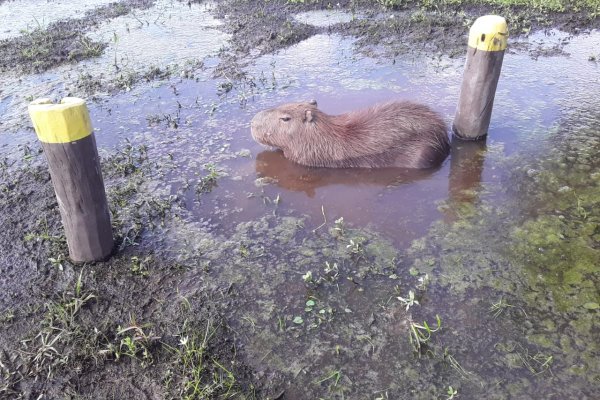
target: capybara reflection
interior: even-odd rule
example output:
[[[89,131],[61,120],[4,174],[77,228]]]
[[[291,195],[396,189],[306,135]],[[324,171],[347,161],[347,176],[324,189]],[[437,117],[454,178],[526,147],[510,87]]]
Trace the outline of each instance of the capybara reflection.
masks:
[[[306,193],[310,197],[314,197],[318,188],[337,185],[356,186],[372,185],[383,187],[397,186],[429,178],[439,168],[417,169],[412,169],[392,167],[387,167],[375,169],[369,168],[318,168],[303,166],[287,159],[280,150],[265,150],[256,155],[255,165],[257,177],[267,178],[278,186],[289,191],[298,191]]]
[[[283,150],[285,157],[295,162],[306,166],[339,168],[352,167],[374,168],[387,167],[416,168],[429,168],[437,166],[447,157],[450,148],[446,125],[439,115],[426,106],[406,101],[401,101],[378,104],[366,109],[339,115],[328,115],[319,110],[315,101],[300,103],[288,103],[272,109],[262,111],[255,115],[251,123],[251,134],[257,142]]]

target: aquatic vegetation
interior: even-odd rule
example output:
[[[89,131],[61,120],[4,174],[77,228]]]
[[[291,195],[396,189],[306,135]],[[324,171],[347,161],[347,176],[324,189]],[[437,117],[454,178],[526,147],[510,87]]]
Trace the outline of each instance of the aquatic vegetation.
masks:
[[[397,298],[402,304],[406,306],[406,311],[408,311],[410,307],[414,305],[418,305],[419,303],[415,298],[415,296],[414,291],[410,290],[407,298],[406,298],[399,296]]]
[[[211,164],[205,165],[205,169],[208,173],[200,179],[197,185],[196,189],[196,193],[200,194],[201,193],[206,193],[211,191],[217,184],[217,179],[219,178],[220,174],[215,165]]]
[[[433,333],[438,332],[441,328],[441,320],[439,316],[440,315],[436,315],[436,321],[437,325],[435,329],[431,328],[425,320],[422,325],[411,321],[409,323],[409,329],[410,327],[409,336],[410,342],[413,347],[414,351],[420,355],[424,348],[430,341]]]
[[[495,318],[499,317],[505,310],[516,307],[512,305],[507,303],[503,298],[500,298],[497,302],[493,303],[489,308],[494,317]]]

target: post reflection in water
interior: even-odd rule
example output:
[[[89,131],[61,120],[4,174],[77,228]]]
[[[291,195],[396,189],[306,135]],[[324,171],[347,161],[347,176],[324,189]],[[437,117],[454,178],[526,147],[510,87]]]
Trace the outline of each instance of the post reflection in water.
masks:
[[[449,185],[448,193],[450,209],[445,213],[447,222],[452,222],[458,218],[458,213],[457,209],[461,203],[474,204],[478,199],[478,190],[481,183],[487,146],[485,140],[467,141],[453,137],[451,143]]]

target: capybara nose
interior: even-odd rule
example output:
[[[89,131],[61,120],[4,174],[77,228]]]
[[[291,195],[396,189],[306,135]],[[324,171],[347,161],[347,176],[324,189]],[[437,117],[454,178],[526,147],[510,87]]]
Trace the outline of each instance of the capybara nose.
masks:
[[[255,138],[264,136],[269,134],[268,133],[263,131],[265,131],[265,126],[264,119],[266,114],[265,111],[260,111],[254,116],[250,122],[251,133]]]
[[[256,131],[258,128],[259,124],[257,119],[255,118],[254,118],[250,121],[250,125],[251,131]]]
[[[250,122],[250,126],[253,130],[254,129],[256,128],[258,124],[258,120],[259,116],[262,112],[260,112],[254,116],[251,120]]]

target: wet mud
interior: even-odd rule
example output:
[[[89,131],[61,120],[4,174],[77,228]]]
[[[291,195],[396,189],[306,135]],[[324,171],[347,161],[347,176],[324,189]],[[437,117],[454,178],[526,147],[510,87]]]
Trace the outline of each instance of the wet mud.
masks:
[[[0,41],[0,243],[0,398],[309,399],[594,398],[600,387],[598,315],[600,308],[600,176],[598,172],[600,116],[596,109],[599,91],[597,18],[593,12],[477,5],[353,1],[185,2],[165,1],[126,1],[89,7],[83,15],[60,19]],[[461,81],[466,31],[475,16],[492,11],[506,15],[511,27],[511,45],[505,59],[487,144],[453,141],[450,157],[436,170],[304,168],[251,141],[249,121],[256,112],[282,103],[316,98],[323,110],[334,115],[398,97],[429,104],[451,123]],[[26,104],[35,97],[61,98],[67,95],[87,98],[100,156],[117,247],[109,261],[77,265],[71,262],[44,156],[27,119]],[[1,8],[20,3],[0,0]]]

